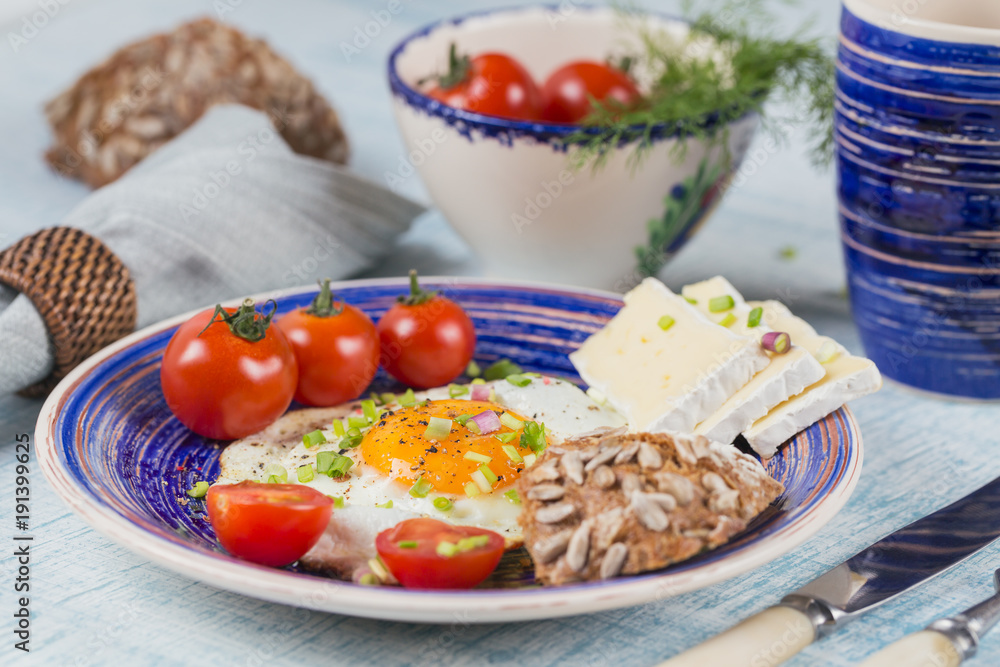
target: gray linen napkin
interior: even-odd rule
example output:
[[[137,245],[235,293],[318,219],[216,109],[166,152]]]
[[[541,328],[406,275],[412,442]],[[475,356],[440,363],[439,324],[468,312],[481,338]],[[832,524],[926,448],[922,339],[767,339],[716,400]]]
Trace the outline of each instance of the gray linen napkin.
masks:
[[[264,113],[236,105],[214,107],[192,127],[145,159],[116,182],[98,190],[80,204],[60,223],[84,230],[102,240],[129,267],[138,292],[138,324],[139,328],[179,313],[255,292],[313,283],[322,277],[343,278],[365,269],[389,252],[397,238],[422,211],[423,207],[350,173],[345,167],[292,153]],[[51,372],[53,359],[44,323],[28,298],[0,285],[0,395],[16,391],[43,379]]]

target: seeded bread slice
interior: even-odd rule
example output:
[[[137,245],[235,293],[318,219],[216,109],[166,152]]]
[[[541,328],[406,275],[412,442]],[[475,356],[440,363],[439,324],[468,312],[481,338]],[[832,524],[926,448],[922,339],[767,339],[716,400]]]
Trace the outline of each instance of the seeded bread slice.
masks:
[[[538,581],[550,585],[601,579],[658,569],[727,543],[781,494],[784,486],[770,477],[758,461],[729,445],[714,443],[701,436],[684,437],[666,434],[631,434],[618,430],[583,437],[548,448],[531,470],[517,481],[524,509],[519,518]]]
[[[239,103],[265,112],[293,151],[343,164],[348,156],[347,139],[334,110],[307,79],[263,41],[251,38],[231,27],[207,18],[183,24],[171,32],[155,35],[123,47],[47,104],[45,112],[56,139],[45,157],[55,170],[98,187],[115,180],[136,163],[195,122],[208,108],[216,104]]]

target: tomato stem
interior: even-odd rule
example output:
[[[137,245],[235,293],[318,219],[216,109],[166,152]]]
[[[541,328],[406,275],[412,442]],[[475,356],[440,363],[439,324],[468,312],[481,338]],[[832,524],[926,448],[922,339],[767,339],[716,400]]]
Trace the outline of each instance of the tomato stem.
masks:
[[[272,307],[270,313],[264,314],[263,309],[261,313],[257,313],[252,299],[246,299],[235,313],[229,313],[221,305],[217,305],[211,319],[198,336],[202,334],[213,324],[220,322],[227,324],[232,334],[249,342],[256,342],[264,339],[268,328],[277,310],[277,303],[272,299],[265,302],[264,309],[270,303]]]
[[[409,271],[410,285],[410,295],[402,295],[397,298],[398,302],[404,305],[411,306],[416,306],[427,302],[439,295],[437,291],[427,291],[421,288],[418,281],[418,275],[416,270]]]
[[[343,312],[345,304],[343,301],[337,302],[330,288],[331,279],[327,278],[320,282],[321,289],[310,306],[305,312],[314,316],[324,318],[338,315]]]
[[[449,90],[459,85],[465,81],[471,68],[471,60],[468,55],[458,55],[456,44],[452,42],[449,49],[449,60],[448,71],[444,74],[435,74],[421,79],[417,82],[418,86],[422,86],[428,81],[436,81],[437,85],[443,90]]]

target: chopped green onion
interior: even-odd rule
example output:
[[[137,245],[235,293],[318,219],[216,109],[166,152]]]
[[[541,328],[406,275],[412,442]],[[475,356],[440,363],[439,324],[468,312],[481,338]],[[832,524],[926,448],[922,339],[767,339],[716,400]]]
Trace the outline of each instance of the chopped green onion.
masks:
[[[684,296],[684,298],[689,304],[696,305],[698,304],[698,300],[687,296]]]
[[[467,496],[471,498],[476,496],[481,495],[482,491],[480,489],[478,484],[470,481],[464,485],[464,490]]]
[[[492,457],[472,451],[466,451],[462,458],[482,463],[487,464],[492,461]]]
[[[346,456],[338,455],[333,460],[330,471],[327,474],[331,477],[341,477],[346,476],[353,465],[353,460]]]
[[[526,375],[520,374],[513,374],[506,377],[507,382],[513,385],[520,387],[524,387],[531,383],[532,379]]]
[[[510,443],[518,435],[512,431],[507,433],[502,433],[494,434],[494,438],[498,440],[503,443]]]
[[[424,438],[435,440],[441,440],[450,434],[453,422],[449,419],[434,417],[430,417],[428,426],[423,434]]]
[[[601,392],[593,387],[587,389],[586,393],[593,401],[599,405],[605,405],[607,401],[606,396]]]
[[[709,311],[713,313],[725,311],[731,309],[735,306],[735,299],[729,294],[711,298],[708,305]]]
[[[380,397],[384,405],[389,405],[397,402],[397,396],[393,393],[390,392],[386,393],[381,393]]]
[[[511,489],[504,493],[504,496],[511,502],[516,505],[521,505],[521,500],[518,493],[516,489]]]
[[[524,423],[509,413],[505,412],[500,417],[501,424],[515,431],[523,427]]]
[[[462,538],[456,543],[457,552],[464,552],[488,545],[489,541],[489,537],[486,535],[476,535]]]
[[[443,557],[448,558],[452,557],[458,553],[458,549],[456,544],[446,541],[442,541],[437,545],[435,550],[437,554]]]
[[[793,246],[784,246],[779,251],[779,258],[786,260],[790,260],[794,259],[797,255],[797,249]]]
[[[492,485],[498,481],[498,477],[496,475],[489,467],[487,463],[483,463],[479,466],[478,471],[482,473],[485,478],[492,488]]]
[[[518,374],[523,371],[519,366],[508,359],[504,358],[499,360],[492,364],[484,371],[483,376],[486,380],[496,380],[503,379],[510,375]]]
[[[535,463],[537,459],[537,455],[532,453],[533,454],[528,454],[523,457],[524,459],[525,467],[531,467]]]
[[[316,468],[317,472],[321,474],[328,474],[331,468],[334,459],[337,455],[336,452],[330,451],[325,451],[317,453]]]
[[[345,500],[343,496],[329,496],[333,501],[334,508],[341,509],[345,507]]]
[[[268,483],[278,483],[282,484],[287,482],[287,470],[282,466],[278,464],[269,464],[263,471],[264,475],[268,476]],[[278,481],[271,481],[273,477]]]
[[[375,405],[381,405],[382,401],[380,395],[373,391],[369,393],[369,398],[373,401]]]
[[[209,483],[205,481],[197,481],[192,488],[187,490],[186,493],[189,497],[196,498],[201,498],[206,495],[210,487]]]
[[[382,504],[376,504],[375,507],[380,508],[390,509],[393,508],[393,502],[391,499]]]
[[[414,549],[418,547],[417,541],[411,540],[402,540],[397,543],[398,548],[405,549]]]
[[[440,511],[445,512],[450,511],[453,507],[453,503],[450,499],[443,497],[436,497],[433,502],[434,507]]]
[[[482,493],[490,493],[492,490],[492,483],[491,485],[480,468],[475,471],[471,474],[471,479]],[[465,486],[468,493],[468,485]]]
[[[367,418],[363,417],[349,416],[348,421],[349,427],[361,429],[369,427],[370,423]]]
[[[309,464],[298,467],[296,473],[298,481],[304,483],[311,481],[315,478],[315,470],[311,464]]]
[[[368,423],[374,423],[378,418],[379,412],[376,408],[374,400],[364,400],[360,402],[363,414]]]
[[[459,416],[455,419],[456,422],[463,426],[467,425],[466,424],[474,415],[467,413]]]
[[[351,427],[346,430],[344,437],[339,444],[342,449],[351,449],[360,445],[364,437],[359,428],[355,427]]]
[[[431,482],[422,476],[420,476],[408,491],[410,495],[417,498],[422,498],[426,497],[432,488]]]
[[[658,325],[661,330],[666,331],[670,329],[674,325],[676,321],[674,318],[669,315],[663,315],[658,321]]]
[[[524,423],[524,429],[519,444],[527,447],[536,453],[543,451],[547,445],[544,424],[539,424],[533,421],[529,421]]]
[[[376,556],[375,558],[369,559],[368,564],[369,568],[372,572],[380,581],[386,581],[389,577],[389,573],[388,569],[385,565],[380,556]]]
[[[474,433],[479,434],[482,432],[477,422],[472,419],[470,419],[466,422],[465,426],[468,430]]]
[[[840,350],[838,344],[831,340],[826,340],[817,351],[816,358],[820,363],[824,364],[832,361],[840,356]]]
[[[720,320],[718,324],[724,327],[728,327],[737,321],[736,316],[730,312],[721,320]]]
[[[406,407],[411,407],[415,405],[416,401],[414,392],[412,388],[408,388],[404,394],[399,398],[399,402],[401,406]]]
[[[747,325],[748,328],[754,328],[760,325],[761,320],[763,315],[763,307],[754,307],[750,312],[748,316]]]
[[[502,449],[513,462],[518,463],[522,463],[524,460],[515,447],[511,445],[503,445]]]
[[[468,377],[473,378],[478,378],[482,372],[480,367],[475,360],[471,360],[467,366],[465,373]]]
[[[366,573],[361,576],[359,580],[359,584],[369,586],[376,586],[380,584],[380,581],[376,575],[372,573]]]
[[[322,430],[315,430],[314,432],[303,434],[303,443],[306,448],[310,448],[328,442]]]
[[[449,397],[454,398],[465,395],[469,393],[468,387],[456,384],[448,384],[448,391]]]
[[[482,378],[474,378],[471,382],[470,384],[475,385],[481,385],[486,384],[486,381]]]
[[[342,421],[338,419],[333,421],[332,425],[332,429],[336,437],[343,438],[346,434],[346,430],[344,425]]]

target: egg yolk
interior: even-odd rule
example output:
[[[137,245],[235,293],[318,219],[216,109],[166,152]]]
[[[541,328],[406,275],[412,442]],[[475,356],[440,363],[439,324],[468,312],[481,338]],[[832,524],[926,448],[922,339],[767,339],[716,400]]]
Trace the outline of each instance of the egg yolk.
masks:
[[[467,483],[472,481],[472,475],[484,462],[465,458],[469,451],[492,458],[487,465],[498,478],[493,490],[511,486],[524,468],[524,464],[513,461],[502,449],[505,443],[493,436],[506,433],[517,433],[509,442],[523,458],[532,451],[519,445],[521,430],[513,431],[503,424],[498,431],[485,435],[477,433],[455,421],[461,415],[476,415],[490,409],[499,416],[506,412],[524,423],[525,418],[491,402],[462,400],[438,400],[385,413],[366,433],[360,446],[365,462],[392,478],[409,485],[422,476],[431,484],[431,493],[463,494]],[[452,420],[451,433],[439,439],[430,439],[425,436],[430,416]]]

